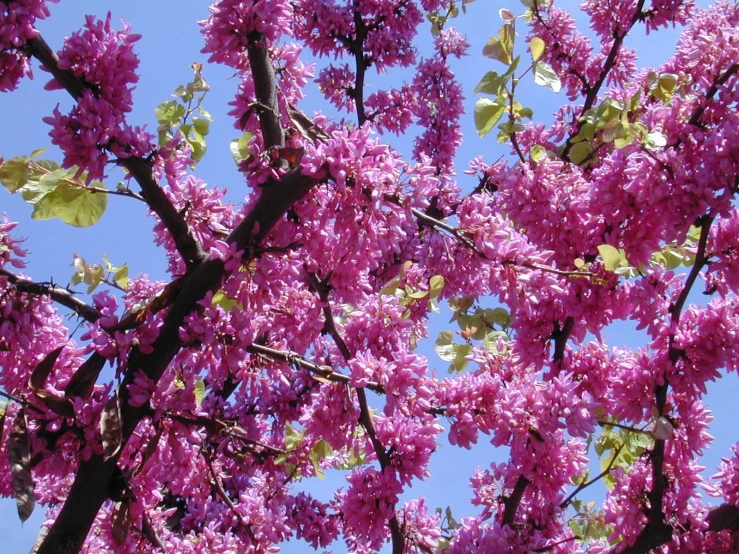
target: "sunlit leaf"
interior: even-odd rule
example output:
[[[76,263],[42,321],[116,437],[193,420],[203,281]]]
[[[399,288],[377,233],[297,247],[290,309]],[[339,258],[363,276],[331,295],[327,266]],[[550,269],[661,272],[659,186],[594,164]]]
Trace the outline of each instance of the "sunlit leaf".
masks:
[[[435,345],[435,350],[442,360],[451,362],[454,358],[455,354],[454,347],[454,334],[450,331],[442,331],[438,336]]]
[[[533,36],[530,42],[530,47],[532,58],[535,63],[539,61],[543,55],[545,51],[545,43],[540,37]]]
[[[546,63],[542,61],[538,61],[534,67],[534,82],[539,85],[548,87],[557,94],[561,89],[561,82],[556,72]]]
[[[483,48],[482,52],[483,56],[497,60],[507,65],[511,64],[513,60],[513,51],[515,36],[513,26],[509,24],[504,24],[499,30],[497,37],[491,37]]]
[[[107,194],[100,192],[96,192],[87,188],[74,186],[63,183],[59,183],[53,191],[46,194],[36,203],[32,215],[32,219],[49,219],[55,217],[72,226],[83,227],[94,225],[101,218],[107,205]]]
[[[498,99],[494,101],[487,98],[481,98],[476,101],[474,117],[476,128],[480,137],[486,136],[496,125],[504,113],[506,108],[505,102]]]
[[[580,165],[588,159],[592,153],[593,149],[590,143],[586,141],[575,143],[570,150],[569,156],[571,161],[576,165]]]
[[[198,407],[200,407],[202,403],[204,397],[205,391],[205,383],[202,379],[195,380],[193,391],[195,402]]]
[[[620,264],[622,259],[619,249],[607,244],[604,244],[597,247],[599,253],[604,262],[604,266],[607,271],[615,271]]]
[[[15,192],[26,184],[29,179],[29,168],[28,170],[29,159],[25,156],[19,156],[4,162],[0,167],[0,182],[4,186],[11,192]]]

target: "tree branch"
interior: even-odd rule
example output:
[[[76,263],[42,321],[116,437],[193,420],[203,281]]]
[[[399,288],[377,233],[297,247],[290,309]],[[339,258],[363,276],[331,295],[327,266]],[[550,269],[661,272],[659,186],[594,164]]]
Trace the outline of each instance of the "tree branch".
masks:
[[[666,481],[663,469],[664,463],[665,441],[657,439],[651,452],[652,474],[652,490],[648,493],[649,503],[649,510],[647,523],[634,544],[622,551],[622,554],[645,554],[651,550],[671,540],[673,532],[672,527],[665,523],[665,518],[663,512],[663,499],[666,488]],[[695,261],[688,276],[678,299],[670,308],[670,312],[673,323],[677,324],[688,296],[700,272],[707,262],[706,251],[706,246],[713,217],[705,215],[700,219],[701,231]],[[655,386],[655,397],[656,405],[659,416],[663,415],[666,403],[669,386],[666,379],[664,384]],[[673,365],[679,360],[681,353],[674,345],[674,334],[670,338],[668,356]]]
[[[333,382],[349,385],[351,380],[347,375],[337,372],[329,366],[317,364],[294,352],[276,349],[266,346],[257,344],[253,344],[247,348],[249,352],[275,360],[280,360],[292,365],[300,367],[309,371],[322,379]],[[366,384],[364,388],[371,390],[379,394],[384,394],[384,389],[379,383],[372,381]]]
[[[588,88],[584,104],[581,111],[581,116],[575,131],[568,139],[563,152],[562,158],[569,162],[569,152],[573,144],[572,139],[577,136],[582,128],[584,121],[582,117],[586,112],[592,109],[600,91],[613,67],[622,45],[626,37],[636,23],[641,18],[645,0],[639,0],[634,15],[622,33],[614,32],[614,41],[602,68],[601,72],[596,83]]]
[[[307,272],[310,281],[324,305],[325,331],[331,336],[347,363],[351,358],[351,353],[336,327],[329,301],[328,295],[329,289],[328,280],[320,281],[314,274]],[[390,466],[391,460],[384,446],[377,436],[369,409],[365,391],[365,387],[355,387],[360,409],[359,422],[366,431],[379,462],[383,472]],[[403,554],[405,541],[393,506],[393,514],[388,523],[391,534],[392,548],[392,554]]]
[[[355,2],[353,16],[355,27],[355,37],[351,45],[351,51],[355,59],[355,82],[352,96],[355,102],[358,124],[360,127],[366,120],[366,116],[363,97],[366,68],[366,63],[364,59],[363,47],[367,34],[367,28],[362,18],[357,2]]]
[[[589,481],[581,483],[560,505],[561,510],[562,509],[566,508],[578,493],[590,486],[609,474],[624,445],[622,443],[615,451],[611,460],[606,468],[598,475]]]
[[[707,92],[705,98],[706,102],[714,97],[718,90],[718,88],[727,82],[729,78],[739,71],[739,64],[734,64],[728,68],[725,72],[716,79]],[[705,110],[705,105],[700,105],[692,115],[688,123],[693,126],[698,126],[701,117]]]
[[[93,323],[103,316],[98,310],[76,297],[68,289],[60,287],[51,283],[38,283],[16,275],[6,269],[0,268],[0,277],[5,277],[12,286],[17,290],[24,293],[42,296],[47,296],[55,302],[66,307],[88,322]]]
[[[182,279],[182,287],[164,319],[157,338],[152,345],[153,351],[145,355],[135,347],[129,355],[126,375],[118,391],[121,399],[122,448],[139,422],[150,413],[148,405],[136,406],[129,404],[130,396],[129,387],[140,371],[153,383],[157,383],[182,345],[179,330],[188,315],[201,309],[199,302],[208,292],[217,290],[225,274],[225,263],[219,259],[212,259],[203,262]],[[108,496],[108,491],[117,462],[118,455],[104,462],[102,454],[94,454],[88,459],[81,462],[69,494],[56,520],[35,554],[77,554],[82,546],[99,509]],[[318,181],[303,175],[296,168],[278,181],[272,179],[263,187],[259,198],[241,222],[225,241],[233,244],[248,257],[265,238],[294,202],[303,197]],[[267,49],[260,49],[261,55],[267,58]],[[267,99],[257,98],[260,102]]]
[[[511,528],[515,522],[516,514],[526,488],[530,481],[522,475],[518,477],[518,479],[510,496],[508,496],[504,502],[503,524]]]
[[[270,60],[264,37],[259,33],[251,33],[250,38],[250,44],[247,51],[255,87],[256,94],[259,104],[264,107],[259,112],[259,120],[262,131],[265,152],[271,148],[284,146],[284,135],[280,122],[275,73]]]

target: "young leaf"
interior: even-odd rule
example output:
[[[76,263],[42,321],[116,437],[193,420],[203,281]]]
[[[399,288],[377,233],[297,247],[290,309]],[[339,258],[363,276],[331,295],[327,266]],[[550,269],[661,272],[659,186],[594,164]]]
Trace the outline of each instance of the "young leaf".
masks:
[[[100,428],[103,447],[104,459],[107,460],[113,457],[119,452],[122,442],[122,435],[120,413],[120,409],[118,395],[114,394],[108,401],[104,407],[100,422]]]
[[[126,263],[122,267],[117,269],[113,275],[113,281],[120,287],[124,289],[127,288],[128,282],[128,268]]]
[[[538,144],[536,144],[531,147],[530,152],[530,156],[532,161],[537,162],[547,157],[547,152],[545,148]]]
[[[111,523],[113,539],[116,546],[120,546],[127,540],[131,522],[129,501],[127,498],[115,503],[111,518]]]
[[[29,439],[27,428],[25,411],[21,410],[14,419],[8,445],[8,458],[11,469],[13,491],[19,516],[22,522],[26,521],[31,515],[35,506],[34,486],[30,466],[31,461]]]
[[[577,143],[573,145],[569,153],[570,159],[575,165],[579,165],[586,161],[590,156],[593,151],[592,147],[588,141],[583,141]]]
[[[616,248],[610,245],[604,244],[597,247],[600,255],[603,260],[605,269],[608,271],[615,271],[620,264],[622,259],[619,249]]]
[[[83,227],[94,225],[101,218],[107,205],[107,194],[100,192],[96,192],[86,188],[60,183],[53,191],[45,195],[35,204],[32,218],[43,220],[55,217],[72,226]]]
[[[33,371],[29,379],[29,387],[33,389],[43,389],[47,379],[51,372],[56,361],[64,348],[64,344],[48,353],[45,357],[36,367]]]
[[[499,97],[494,101],[484,97],[477,100],[475,107],[474,119],[477,130],[480,137],[485,137],[498,122],[504,113],[506,108],[505,102]]]
[[[237,165],[249,156],[249,144],[253,136],[252,133],[247,132],[237,139],[233,139],[230,144],[230,151]]]
[[[440,295],[443,289],[445,282],[443,276],[439,275],[435,275],[430,278],[429,283],[430,299],[433,300],[437,299]]]
[[[9,192],[15,192],[29,182],[29,159],[24,156],[20,156],[11,159],[0,165],[0,183],[7,188]]]
[[[545,51],[545,42],[540,38],[535,36],[531,38],[530,44],[530,48],[532,55],[533,62],[535,63],[539,62]]]
[[[205,383],[202,379],[195,380],[193,392],[195,401],[197,406],[200,407],[205,393]]]
[[[499,29],[498,36],[490,38],[482,50],[482,55],[486,57],[498,60],[507,65],[511,64],[513,60],[512,54],[514,45],[515,35],[514,30],[512,25],[506,23]]]
[[[452,361],[455,355],[454,348],[454,334],[450,331],[444,331],[439,334],[435,344],[435,350],[442,360],[448,361]]]
[[[494,71],[488,71],[479,82],[474,90],[474,94],[480,93],[492,95],[497,97],[503,90],[506,80],[503,76]]]
[[[170,125],[177,122],[177,121],[184,113],[184,106],[179,105],[176,100],[168,100],[161,103],[155,110],[155,117],[160,125]],[[179,113],[181,109],[181,113]]]

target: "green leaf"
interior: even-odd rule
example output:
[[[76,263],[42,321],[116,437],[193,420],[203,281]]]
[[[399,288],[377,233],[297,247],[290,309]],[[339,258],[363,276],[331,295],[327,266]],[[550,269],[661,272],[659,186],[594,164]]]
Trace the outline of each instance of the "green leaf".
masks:
[[[113,275],[112,279],[118,286],[124,289],[127,288],[128,282],[128,268],[126,263],[122,267],[117,269]]]
[[[647,85],[648,83],[650,93],[656,98],[660,99],[666,104],[668,104],[677,90],[679,79],[677,75],[668,73],[665,73],[658,76],[656,73],[652,72],[647,76]]]
[[[615,271],[617,267],[621,264],[622,258],[620,251],[616,248],[607,244],[597,246],[600,255],[603,260],[605,269],[608,271]]]
[[[530,150],[530,156],[532,161],[537,162],[547,157],[547,152],[545,148],[538,144],[534,144]]]
[[[468,363],[468,361],[466,358],[472,351],[472,346],[468,344],[455,344],[454,347],[454,356],[451,363],[450,372],[451,374],[452,369],[460,373],[464,370]]]
[[[195,162],[199,162],[204,156],[206,152],[206,143],[205,139],[197,130],[193,129],[191,134],[187,133],[186,138],[192,149],[191,159]]]
[[[168,100],[161,103],[155,110],[155,117],[160,125],[165,125],[175,123],[185,112],[184,107],[179,104],[176,100]]]
[[[107,205],[107,194],[93,191],[89,189],[60,183],[55,189],[38,200],[32,214],[32,219],[47,219],[55,217],[72,226],[83,227],[94,225],[101,218]]]
[[[40,181],[30,181],[19,190],[22,197],[25,201],[31,204],[36,204],[46,195],[52,192],[56,189],[58,183],[51,182],[38,180]]]
[[[532,54],[532,58],[534,63],[539,62],[545,51],[545,42],[540,38],[535,36],[531,38],[530,45],[530,49]]]
[[[193,118],[193,125],[195,129],[198,133],[204,137],[209,134],[209,127],[210,121],[205,118]]]
[[[504,113],[506,108],[505,101],[499,96],[495,101],[485,98],[478,99],[476,103],[474,117],[476,128],[480,137],[485,137],[494,127],[498,122]]]
[[[508,311],[501,307],[496,308],[488,308],[484,310],[484,316],[487,322],[492,324],[496,324],[506,329],[511,323],[512,319]]]
[[[515,37],[513,26],[509,24],[504,24],[499,30],[497,38],[495,37],[490,38],[482,50],[482,55],[486,57],[498,60],[507,65],[511,64],[513,60],[513,52]]]
[[[429,283],[430,299],[433,300],[437,299],[440,295],[445,283],[443,276],[439,275],[435,275],[430,278]]]
[[[234,307],[239,306],[237,300],[227,297],[223,291],[219,290],[213,295],[212,300],[212,305],[216,305],[220,306],[227,312],[232,311]]]
[[[435,350],[442,360],[451,362],[455,356],[454,334],[450,331],[442,331],[438,336],[435,345]]]
[[[26,184],[29,180],[29,159],[25,156],[20,156],[11,159],[0,165],[0,183],[7,188],[10,193],[15,192]]]
[[[498,96],[503,90],[506,80],[503,76],[494,71],[488,71],[479,82],[474,90],[474,94],[480,93],[493,95],[494,96]]]
[[[585,141],[575,143],[572,147],[569,154],[570,159],[574,164],[579,166],[581,164],[590,156],[593,151],[593,149],[589,142]]]
[[[230,144],[230,150],[235,162],[238,164],[243,160],[249,158],[249,143],[254,135],[249,132],[247,132],[237,139],[233,139]]]
[[[547,63],[540,61],[534,65],[534,81],[536,84],[550,88],[553,92],[558,93],[561,89],[561,82],[555,71]]]
[[[193,391],[195,402],[197,407],[201,406],[204,397],[205,391],[205,381],[199,379],[194,382],[194,386]]]

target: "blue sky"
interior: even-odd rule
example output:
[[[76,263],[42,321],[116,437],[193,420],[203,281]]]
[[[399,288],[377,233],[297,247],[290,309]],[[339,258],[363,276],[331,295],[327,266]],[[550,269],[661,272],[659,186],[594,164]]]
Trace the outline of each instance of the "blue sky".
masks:
[[[79,28],[88,12],[103,18],[110,9],[115,23],[123,17],[142,38],[136,47],[141,61],[140,79],[135,92],[135,109],[128,122],[135,125],[147,123],[153,132],[157,128],[152,110],[178,86],[192,78],[191,62],[206,62],[196,21],[208,17],[206,2],[77,0],[51,5],[52,17],[38,26],[53,49],[61,48],[63,38]],[[27,238],[25,246],[30,252],[28,274],[37,280],[50,280],[66,285],[73,272],[71,266],[74,252],[86,258],[88,263],[99,262],[105,253],[116,266],[127,261],[131,274],[145,273],[165,280],[163,253],[153,245],[151,230],[153,220],[146,218],[143,204],[126,198],[110,197],[106,213],[97,225],[87,229],[71,228],[57,221],[31,221],[31,206],[0,189],[0,211],[21,224],[16,232]],[[477,0],[456,22],[471,43],[470,56],[454,66],[466,94],[465,139],[458,158],[458,172],[464,171],[467,160],[482,152],[489,162],[507,153],[507,147],[498,146],[493,134],[482,141],[475,132],[471,115],[475,98],[472,91],[485,71],[499,69],[499,64],[480,55],[483,44],[501,26],[496,10],[505,6],[520,14],[524,9],[517,0],[503,4]],[[47,92],[42,89],[49,76],[37,68],[34,81],[25,80],[18,91],[0,96],[4,132],[0,136],[0,157],[9,158],[49,146],[48,126],[41,121],[58,103],[63,113],[71,104],[71,98],[62,91]],[[206,65],[204,76],[212,88],[203,105],[215,117],[208,140],[208,153],[196,173],[209,183],[230,189],[229,197],[238,202],[247,190],[229,152],[229,141],[239,135],[226,113],[239,81],[227,67]],[[425,495],[430,508],[452,506],[455,516],[475,514],[469,505],[468,480],[474,468],[502,455],[483,443],[470,452],[442,443],[431,467],[432,478],[413,487],[412,496]],[[735,411],[733,404],[739,392],[736,376],[732,376],[710,387],[707,402],[717,419],[710,429],[717,441],[704,459],[710,473],[737,437],[734,426]],[[12,501],[0,501],[0,528],[6,552],[28,552],[43,517],[41,509],[22,527]],[[638,48],[640,67],[655,66],[670,56],[677,38],[677,31],[664,30],[649,36],[637,33],[626,45]],[[519,88],[522,103],[533,108],[535,119],[546,122],[564,98],[534,84],[528,76]],[[619,323],[609,330],[612,345],[636,346],[643,342],[643,335],[634,331],[631,323]],[[447,327],[448,311],[435,319],[428,342],[420,348],[442,373],[447,365],[436,357],[431,346],[437,333]],[[342,481],[342,475],[329,475],[326,482],[317,481],[307,487],[325,499]],[[405,153],[412,149],[412,137],[398,139],[389,134],[382,138]],[[323,106],[315,88],[310,88],[304,109],[309,112]],[[419,38],[419,48],[427,51],[430,35],[424,30]],[[305,551],[302,545],[289,544],[284,552]],[[384,78],[397,82],[404,77],[399,71]],[[558,2],[559,7],[576,8],[575,1]],[[45,157],[60,159],[58,154],[51,149]],[[118,176],[114,174],[107,186],[114,187]]]

